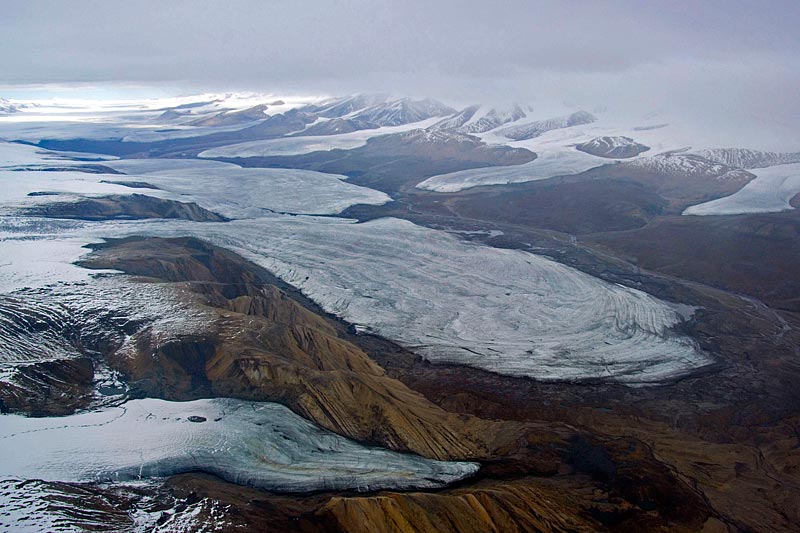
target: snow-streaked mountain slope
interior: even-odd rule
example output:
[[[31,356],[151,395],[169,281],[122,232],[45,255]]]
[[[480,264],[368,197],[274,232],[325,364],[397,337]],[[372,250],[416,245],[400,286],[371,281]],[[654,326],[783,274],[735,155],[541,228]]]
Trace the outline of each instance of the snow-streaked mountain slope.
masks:
[[[634,157],[650,149],[650,148],[642,144],[635,142],[632,138],[624,136],[605,136],[595,138],[587,142],[576,145],[576,149],[595,156],[613,159],[629,158]]]
[[[265,119],[269,117],[267,113],[269,106],[265,104],[260,104],[243,110],[233,111],[227,111],[208,117],[200,118],[189,123],[188,125],[195,126],[209,126],[213,127],[246,124],[259,120]]]
[[[316,151],[339,149],[347,150],[364,146],[370,138],[390,134],[399,133],[415,129],[425,129],[439,119],[435,117],[424,121],[396,126],[362,130],[336,135],[308,136],[290,136],[274,139],[248,142],[214,148],[201,152],[198,157],[211,158],[264,157],[278,155],[296,155],[310,153]]]
[[[597,120],[595,116],[585,111],[579,111],[569,115],[523,124],[511,126],[500,130],[498,134],[510,139],[518,141],[523,140],[532,139],[539,136],[548,131],[580,125],[589,124]]]
[[[723,163],[715,162],[694,154],[680,152],[660,154],[653,156],[643,157],[624,163],[627,168],[639,168],[647,171],[668,174],[676,174],[688,176],[713,176],[721,180],[738,177],[742,172]]]
[[[251,402],[229,399],[200,400],[184,402],[145,399],[130,401],[119,407],[58,418],[30,418],[14,415],[0,415],[0,440],[3,450],[0,460],[0,477],[60,481],[122,481],[200,471],[210,473],[232,482],[283,492],[306,492],[320,490],[366,490],[427,488],[440,487],[475,473],[479,469],[475,463],[442,462],[376,448],[368,448],[315,426],[279,404]]]
[[[747,169],[754,169],[786,164],[800,163],[800,152],[786,153],[773,152],[739,148],[718,148],[714,149],[697,150],[699,151],[692,152],[711,161],[716,161],[733,167]]]
[[[455,110],[441,103],[431,99],[415,100],[405,98],[371,106],[351,115],[352,119],[373,124],[380,127],[395,126],[418,122],[434,117],[441,117],[453,114]]]
[[[386,103],[389,99],[388,95],[370,94],[358,94],[349,96],[330,98],[316,104],[308,106],[304,110],[325,118],[340,118],[370,107],[377,106]]]
[[[434,125],[431,129],[453,130],[468,134],[483,133],[497,128],[503,125],[526,118],[530,108],[519,104],[514,104],[503,107],[494,107],[475,105],[466,108],[454,116],[442,120]]]
[[[477,104],[466,107],[453,116],[440,120],[431,126],[431,129],[456,130],[460,128],[470,121],[482,107],[481,105]]]

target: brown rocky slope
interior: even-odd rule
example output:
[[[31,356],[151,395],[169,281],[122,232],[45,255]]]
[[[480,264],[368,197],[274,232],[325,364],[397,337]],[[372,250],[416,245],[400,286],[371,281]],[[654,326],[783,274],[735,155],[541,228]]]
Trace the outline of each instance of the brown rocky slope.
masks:
[[[360,441],[437,458],[479,460],[483,466],[477,478],[445,491],[426,493],[386,493],[366,496],[330,495],[310,507],[304,499],[302,515],[316,525],[335,530],[361,530],[365,523],[379,531],[494,530],[498,531],[633,529],[666,528],[695,530],[714,516],[700,494],[652,455],[650,447],[637,439],[592,435],[557,421],[542,422],[533,417],[505,421],[502,413],[482,418],[466,411],[447,411],[389,374],[365,352],[398,350],[402,357],[414,357],[378,338],[350,336],[346,324],[324,315],[299,293],[235,254],[192,239],[153,239],[131,238],[99,246],[86,260],[84,266],[116,269],[145,278],[141,281],[177,284],[205,310],[217,313],[204,336],[158,340],[146,329],[137,333],[133,350],[118,352],[108,358],[111,366],[122,370],[138,394],[176,399],[223,396],[281,402],[320,425]],[[226,485],[215,482],[204,490],[216,498]],[[261,517],[282,515],[287,510],[273,507]]]

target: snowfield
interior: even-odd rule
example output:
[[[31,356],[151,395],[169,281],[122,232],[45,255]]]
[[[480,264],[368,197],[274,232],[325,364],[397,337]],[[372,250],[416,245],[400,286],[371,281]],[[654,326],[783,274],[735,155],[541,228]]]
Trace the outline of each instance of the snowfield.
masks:
[[[479,467],[473,463],[436,461],[376,448],[368,448],[315,426],[279,404],[240,401],[233,399],[212,399],[184,402],[145,399],[129,401],[121,406],[93,412],[53,418],[32,418],[15,415],[0,415],[0,442],[4,451],[0,458],[0,478],[39,479],[50,481],[126,481],[200,471],[210,473],[232,482],[283,492],[306,492],[320,490],[359,490],[435,488],[474,474]]]

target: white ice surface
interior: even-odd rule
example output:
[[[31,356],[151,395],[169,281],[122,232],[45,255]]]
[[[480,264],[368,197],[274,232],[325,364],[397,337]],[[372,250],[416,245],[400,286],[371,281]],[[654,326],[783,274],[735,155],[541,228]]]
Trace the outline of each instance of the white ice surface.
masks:
[[[793,209],[789,202],[792,198],[800,192],[800,164],[788,164],[766,168],[750,170],[757,177],[732,195],[708,202],[689,207],[682,213],[686,215],[728,215],[752,213],[778,212]]]
[[[576,174],[607,163],[609,160],[593,156],[573,149],[568,149],[537,152],[538,157],[533,161],[521,165],[492,167],[472,169],[437,175],[423,181],[416,186],[420,189],[446,193],[456,192],[474,187],[492,185],[500,185],[541,180],[558,176]]]
[[[88,270],[72,264],[90,251],[81,246],[94,239],[65,236],[64,232],[80,231],[98,224],[45,219],[0,217],[0,300],[0,373],[21,364],[78,356],[73,342],[78,331],[94,337],[120,336],[126,325],[135,324],[137,329],[148,326],[154,338],[203,333],[212,316],[200,312],[190,304],[191,298],[184,290],[157,283],[139,283],[108,270]]]
[[[62,202],[80,196],[95,196],[138,193],[185,202],[195,202],[205,208],[232,218],[262,216],[267,212],[329,215],[338,213],[355,204],[379,205],[392,200],[385,193],[348,183],[343,176],[298,169],[272,169],[242,168],[236,165],[206,160],[175,159],[129,160],[104,161],[102,164],[127,175],[97,174],[74,171],[53,172],[8,170],[26,165],[40,165],[71,166],[81,163],[56,159],[31,146],[0,142],[0,214],[12,214],[22,208],[49,202]],[[145,181],[161,189],[136,189],[103,181]],[[33,192],[61,193],[47,196],[27,196]]]
[[[193,201],[206,208],[232,218],[247,218],[265,215],[265,211],[285,213],[326,215],[339,213],[348,207],[357,204],[381,205],[392,199],[385,193],[345,182],[343,176],[298,169],[277,169],[243,168],[232,164],[202,160],[159,159],[155,160],[124,160],[109,162],[108,166],[132,176],[116,176],[117,180],[141,180],[156,186],[169,193],[171,198],[183,201]]]
[[[344,134],[321,136],[289,136],[280,138],[246,142],[210,149],[200,153],[198,157],[209,158],[235,158],[277,156],[306,154],[317,151],[326,151],[336,149],[352,149],[366,145],[368,139],[382,135],[398,133],[421,128],[426,128],[441,119],[441,116],[423,121],[397,126],[357,131]]]
[[[366,447],[315,426],[279,404],[217,399],[176,402],[153,399],[131,400],[119,407],[64,417],[32,418],[15,415],[0,415],[0,478],[39,479],[50,481],[122,481],[200,471],[211,473],[229,481],[284,492],[304,492],[318,490],[361,490],[427,488],[441,486],[475,473],[479,466],[473,463],[436,461],[376,448]],[[204,417],[204,422],[189,421],[190,416]]]
[[[69,283],[86,281],[90,278],[91,272],[76,266],[72,263],[89,251],[84,246],[88,241],[84,238],[33,238],[22,240],[15,239],[4,232],[0,231],[0,294],[28,287],[40,287],[61,282]],[[0,217],[0,224],[5,221]],[[0,225],[0,230],[5,229]]]
[[[49,164],[64,166],[75,165],[85,165],[86,161],[69,161],[69,156],[74,155],[80,158],[87,159],[116,159],[112,156],[109,156],[85,153],[76,154],[65,152],[58,152],[50,151],[34,146],[23,144],[1,141],[0,139],[0,168],[7,167],[15,167],[22,164],[30,165]]]

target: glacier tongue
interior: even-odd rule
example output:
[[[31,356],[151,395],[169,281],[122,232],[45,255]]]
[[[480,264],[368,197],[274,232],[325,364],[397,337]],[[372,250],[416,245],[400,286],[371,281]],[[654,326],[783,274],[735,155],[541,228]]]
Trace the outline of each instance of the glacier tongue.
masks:
[[[30,418],[14,415],[0,416],[0,478],[37,479],[52,481],[122,481],[197,471],[210,473],[232,482],[283,492],[304,492],[320,490],[357,490],[402,489],[439,487],[475,473],[479,466],[473,463],[436,461],[376,448],[366,447],[317,427],[278,404],[240,401],[233,399],[213,399],[184,402],[145,399],[130,401],[119,407],[58,418]]]
[[[790,202],[795,195],[800,194],[800,164],[796,163],[764,168],[760,168],[751,172],[757,177],[732,195],[689,207],[682,213],[686,215],[728,215],[777,212],[794,209]]]
[[[237,251],[300,289],[329,312],[404,345],[433,361],[468,365],[504,374],[553,380],[602,379],[632,383],[653,383],[680,376],[713,361],[688,338],[671,330],[683,319],[666,303],[640,291],[608,283],[557,262],[521,251],[497,249],[463,242],[454,236],[397,219],[382,219],[360,224],[342,219],[301,217],[275,217],[267,219],[213,223],[165,222],[107,223],[87,233],[87,238],[144,234],[168,237],[191,235]]]

